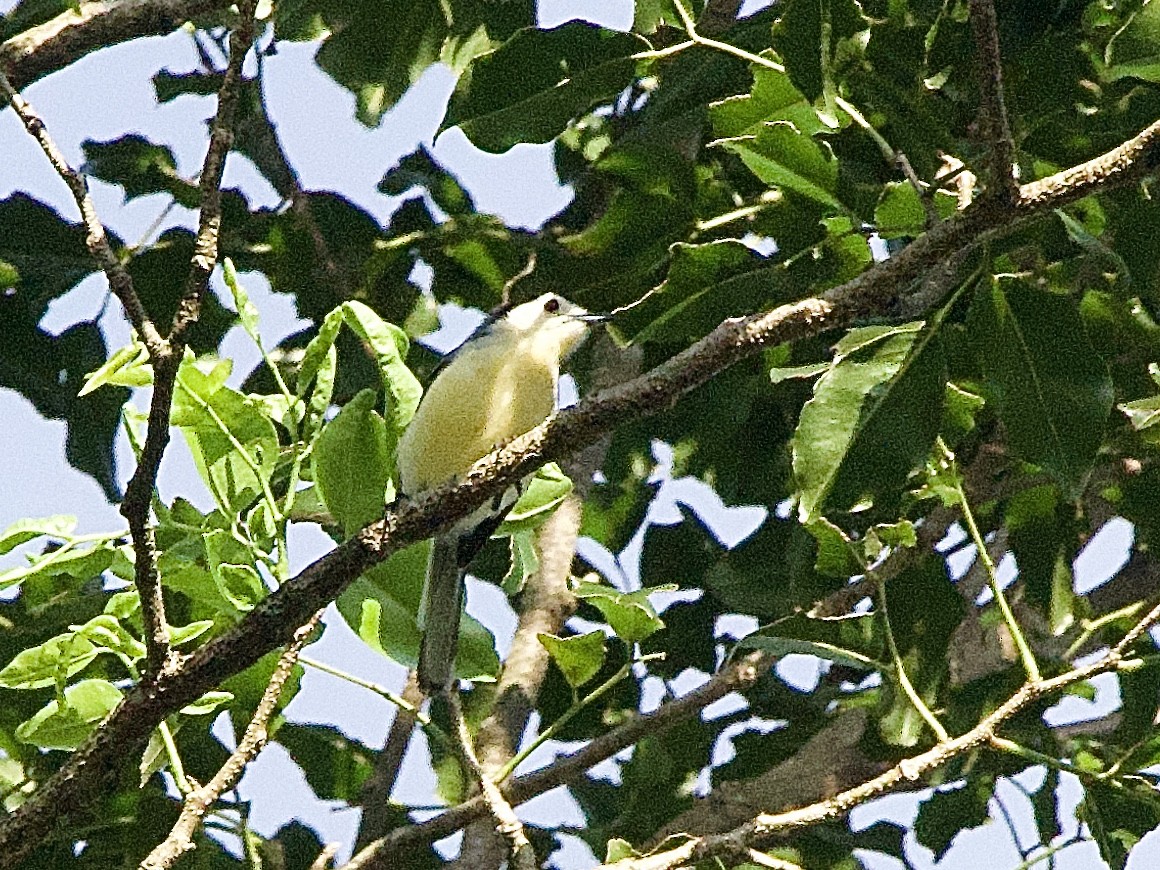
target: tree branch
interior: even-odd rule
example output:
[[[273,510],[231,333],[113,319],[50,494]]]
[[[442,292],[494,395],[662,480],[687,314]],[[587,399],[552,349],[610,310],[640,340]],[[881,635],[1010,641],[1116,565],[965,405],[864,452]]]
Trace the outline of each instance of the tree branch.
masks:
[[[780,834],[842,817],[856,806],[924,776],[971,749],[990,744],[1001,726],[1018,713],[1040,698],[1121,666],[1126,652],[1146,631],[1160,620],[1159,603],[1113,647],[1096,661],[1053,678],[1028,681],[1004,703],[963,735],[940,743],[929,750],[902,761],[882,774],[826,800],[778,814],[763,813],[727,833],[691,838],[675,848],[644,857],[627,859],[602,866],[601,870],[667,870],[711,859],[743,859],[751,849],[760,847]]]
[[[536,856],[523,828],[511,805],[480,763],[473,746],[473,738],[464,720],[461,702],[457,691],[449,691],[446,697],[452,720],[455,742],[464,765],[477,781],[480,788],[481,796],[496,825],[496,829],[506,842],[511,866],[515,870],[534,870],[537,866]]]
[[[94,51],[137,38],[171,32],[187,21],[229,7],[223,0],[110,0],[110,2],[85,2],[0,43],[0,67],[17,89],[22,89],[38,79],[60,70]]]
[[[264,747],[268,739],[268,721],[275,711],[284,686],[292,672],[301,649],[310,639],[322,615],[322,609],[296,631],[293,640],[278,662],[238,746],[210,781],[185,796],[181,812],[170,833],[140,864],[140,870],[166,870],[183,854],[195,848],[192,838],[207,813],[223,792],[232,788],[242,774],[247,764],[254,760]]]
[[[656,734],[701,712],[706,707],[735,691],[743,691],[754,684],[762,672],[772,666],[773,656],[755,653],[732,662],[695,690],[648,713],[631,720],[591,741],[575,753],[561,757],[546,767],[515,779],[501,789],[503,795],[514,806],[569,782],[589,769],[635,743],[647,734]],[[472,821],[486,816],[488,811],[483,797],[477,796],[425,822],[397,829],[358,852],[341,870],[367,870],[374,862],[446,837]]]
[[[1017,203],[1004,203],[986,197],[916,240],[897,255],[823,294],[762,313],[725,321],[703,339],[643,375],[579,403],[482,459],[462,480],[397,503],[381,519],[306,568],[253,609],[237,626],[201,647],[184,661],[179,673],[166,673],[131,690],[113,713],[43,786],[0,824],[0,867],[12,866],[59,821],[84,804],[85,795],[117,771],[124,758],[133,754],[160,720],[289,639],[292,629],[337,595],[362,572],[399,549],[441,531],[549,459],[566,456],[629,421],[659,412],[721,371],[771,345],[794,341],[848,325],[856,318],[890,310],[929,269],[958,252],[1011,232],[1038,216],[1100,190],[1142,179],[1160,164],[1159,121],[1108,153],[1022,188]]]
[[[1010,128],[1004,99],[1001,56],[994,0],[969,0],[969,15],[978,57],[978,81],[980,92],[980,114],[985,142],[990,149],[991,182],[996,185],[995,194],[1005,201],[1014,201],[1020,195],[1015,162],[1015,147]]]

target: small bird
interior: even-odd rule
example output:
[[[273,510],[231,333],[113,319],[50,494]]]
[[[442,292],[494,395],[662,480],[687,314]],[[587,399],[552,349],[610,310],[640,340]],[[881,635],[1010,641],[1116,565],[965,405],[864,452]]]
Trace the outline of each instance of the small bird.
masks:
[[[399,442],[397,458],[401,492],[410,496],[464,475],[478,459],[546,420],[555,411],[561,362],[583,341],[591,321],[602,319],[549,292],[523,304],[503,306],[492,313],[440,369]],[[514,503],[517,496],[514,487],[434,539],[419,617],[422,634],[417,671],[419,686],[427,694],[446,691],[453,678],[466,569]]]

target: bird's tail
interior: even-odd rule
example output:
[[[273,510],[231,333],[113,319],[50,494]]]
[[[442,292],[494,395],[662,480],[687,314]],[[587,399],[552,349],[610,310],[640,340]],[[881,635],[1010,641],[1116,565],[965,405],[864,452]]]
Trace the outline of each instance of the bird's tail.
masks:
[[[422,633],[417,670],[417,677],[420,688],[427,694],[445,691],[451,682],[458,645],[459,629],[463,600],[465,571],[459,557],[459,537],[453,534],[438,535],[433,541],[420,615]]]

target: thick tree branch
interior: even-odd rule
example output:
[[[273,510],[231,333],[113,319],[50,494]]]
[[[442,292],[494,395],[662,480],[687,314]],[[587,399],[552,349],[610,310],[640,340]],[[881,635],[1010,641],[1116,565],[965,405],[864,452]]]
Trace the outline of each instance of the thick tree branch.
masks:
[[[1015,147],[1010,128],[1005,103],[1002,74],[1001,54],[994,0],[970,0],[970,18],[978,59],[978,81],[980,92],[980,114],[985,142],[990,149],[991,182],[995,185],[994,193],[1005,201],[1014,201],[1019,195],[1015,161]]]
[[[279,660],[238,746],[210,781],[185,796],[181,812],[170,833],[140,864],[140,870],[167,870],[180,856],[194,848],[193,835],[200,826],[206,814],[222,794],[234,786],[250,762],[254,760],[264,747],[268,739],[268,722],[275,711],[284,686],[292,672],[302,648],[310,639],[324,611],[320,610],[304,625],[295,632],[293,640]]]
[[[1008,204],[987,197],[918,239],[896,256],[820,296],[780,306],[773,311],[727,320],[702,340],[643,375],[579,403],[481,460],[464,479],[396,504],[384,517],[312,564],[257,606],[235,628],[204,645],[183,662],[180,673],[165,674],[130,691],[120,705],[54,776],[0,824],[0,867],[12,866],[59,821],[82,805],[87,794],[119,769],[123,760],[133,754],[160,720],[289,639],[294,628],[335,597],[365,570],[403,547],[439,532],[549,459],[567,456],[626,422],[659,412],[721,371],[767,346],[800,339],[849,325],[855,318],[890,311],[931,268],[958,252],[1017,229],[1031,219],[1100,190],[1142,179],[1160,164],[1159,121],[1109,153],[1022,188],[1018,202]]]
[[[0,67],[15,87],[20,89],[45,76],[58,71],[94,51],[137,38],[171,32],[187,21],[229,7],[223,0],[110,0],[110,2],[85,2],[0,43]]]
[[[990,744],[1003,724],[1037,700],[1100,674],[1116,670],[1121,666],[1127,652],[1160,618],[1160,605],[1157,605],[1112,648],[1096,661],[1056,677],[1027,682],[1004,703],[963,735],[940,743],[928,751],[904,760],[882,774],[826,800],[778,814],[762,813],[746,823],[726,833],[688,839],[675,848],[643,857],[627,859],[603,866],[600,870],[668,870],[712,859],[743,860],[753,848],[760,848],[782,834],[839,818],[866,801],[917,780],[971,749]]]

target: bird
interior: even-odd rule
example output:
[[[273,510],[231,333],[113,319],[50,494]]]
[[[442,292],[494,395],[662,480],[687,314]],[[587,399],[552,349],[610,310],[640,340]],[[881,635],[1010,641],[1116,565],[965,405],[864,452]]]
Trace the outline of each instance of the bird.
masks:
[[[479,459],[546,420],[556,409],[561,363],[582,343],[592,322],[602,319],[554,293],[545,293],[530,301],[498,307],[440,368],[399,441],[396,458],[401,493],[413,497],[424,490],[463,477]],[[514,486],[436,537],[431,548],[419,617],[421,640],[416,674],[419,687],[427,696],[447,691],[452,683],[467,567],[517,500]]]

